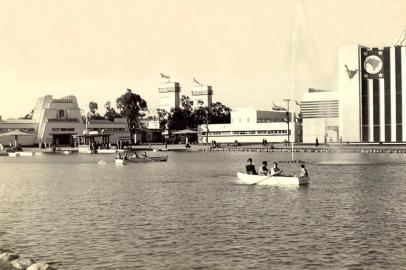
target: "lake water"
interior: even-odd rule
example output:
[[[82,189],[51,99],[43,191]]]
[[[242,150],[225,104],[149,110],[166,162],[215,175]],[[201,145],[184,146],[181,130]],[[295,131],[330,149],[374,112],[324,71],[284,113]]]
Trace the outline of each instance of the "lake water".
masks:
[[[22,157],[16,158],[0,157],[0,246],[34,258],[58,262],[59,269],[380,269],[406,269],[406,156],[394,154],[329,154],[309,153],[297,154],[296,158],[306,161],[311,179],[310,186],[290,189],[236,184],[235,171],[243,171],[246,159],[251,156],[257,165],[263,160],[270,162],[289,158],[289,153],[208,152],[193,153],[169,153],[169,162],[138,164],[116,167],[112,155],[85,155]],[[297,164],[280,164],[285,172],[298,173]],[[98,160],[106,160],[106,165],[98,165]]]

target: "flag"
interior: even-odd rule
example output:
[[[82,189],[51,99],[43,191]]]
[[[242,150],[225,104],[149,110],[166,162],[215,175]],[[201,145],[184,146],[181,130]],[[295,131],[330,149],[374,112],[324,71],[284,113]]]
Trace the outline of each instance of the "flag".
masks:
[[[360,78],[361,82],[360,104],[361,110],[361,140],[364,142],[399,142],[406,141],[406,97],[405,93],[406,69],[406,47],[398,46],[393,47],[375,48],[370,49],[362,48],[360,52],[361,66],[361,74]]]
[[[168,79],[170,79],[170,76],[166,75],[162,73],[160,73],[161,78]]]
[[[203,85],[199,82],[194,78],[193,77],[193,82],[199,85]]]
[[[276,105],[273,103],[272,110],[277,111],[287,111],[284,107]]]
[[[385,73],[384,60],[385,62],[384,55],[384,50],[382,50],[377,48],[374,48],[370,49],[362,49],[362,61],[361,59],[362,64],[363,78],[368,79],[377,79],[384,78]]]

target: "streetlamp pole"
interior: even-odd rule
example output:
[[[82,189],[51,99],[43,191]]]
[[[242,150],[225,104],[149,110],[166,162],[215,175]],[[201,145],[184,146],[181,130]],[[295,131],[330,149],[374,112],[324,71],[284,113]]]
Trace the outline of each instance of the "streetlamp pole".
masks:
[[[209,144],[208,139],[208,135],[209,131],[208,124],[209,120],[208,122],[209,116],[209,110],[207,110],[206,119],[206,142],[208,146]]]
[[[290,126],[289,121],[290,123],[289,110],[289,104],[291,100],[292,99],[284,99],[282,100],[287,102],[287,108],[286,112],[287,118],[288,131],[287,129],[288,139],[288,144],[290,141]]]

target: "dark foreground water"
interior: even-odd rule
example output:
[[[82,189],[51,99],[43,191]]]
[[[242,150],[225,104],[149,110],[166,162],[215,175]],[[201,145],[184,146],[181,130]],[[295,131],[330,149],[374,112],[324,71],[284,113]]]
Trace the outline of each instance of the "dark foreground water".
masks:
[[[308,187],[290,189],[259,186],[236,185],[235,171],[243,169],[246,159],[251,155],[258,165],[261,160],[273,161],[288,158],[286,153],[255,153],[205,152],[201,153],[169,153],[169,161],[165,163],[132,164],[122,167],[115,167],[111,155],[85,155],[0,158],[0,246],[40,259],[59,262],[59,269],[383,269],[406,269],[406,156],[398,155],[326,154],[303,154],[296,157],[307,161],[312,184]],[[286,171],[297,173],[296,165],[281,165]],[[107,161],[105,165],[96,164],[101,159]]]

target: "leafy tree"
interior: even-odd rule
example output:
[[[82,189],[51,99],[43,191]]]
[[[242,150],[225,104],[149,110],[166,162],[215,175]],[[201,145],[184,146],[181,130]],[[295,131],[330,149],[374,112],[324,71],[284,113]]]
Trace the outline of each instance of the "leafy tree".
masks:
[[[160,127],[161,130],[165,129],[168,122],[168,112],[166,110],[162,109],[157,109],[158,119],[159,119]]]
[[[228,107],[219,102],[215,102],[217,103],[212,104],[211,108],[210,119],[210,123],[215,124],[226,123],[230,123],[231,119],[231,109]]]
[[[89,108],[88,119],[105,119],[97,112],[98,108],[98,104],[95,102],[91,101],[88,106]]]
[[[195,123],[194,122],[194,118],[192,108],[192,103],[189,97],[184,95],[183,95],[180,100],[180,107],[178,108],[173,108],[169,114],[168,117],[168,128],[171,130],[177,130],[196,127]]]
[[[106,110],[106,112],[104,116],[105,119],[112,121],[114,121],[115,118],[119,118],[120,116],[120,114],[116,112],[114,108],[111,107],[111,102],[109,101],[107,102],[106,102],[104,106]]]
[[[34,110],[31,110],[31,112],[22,117],[18,118],[20,119],[24,119],[31,120],[33,116]]]
[[[189,97],[185,96],[182,96],[180,102],[180,107],[178,108],[172,109],[168,116],[168,128],[172,130],[177,130],[189,128],[197,128],[198,125],[206,124],[207,122],[213,124],[226,123],[230,123],[231,117],[230,113],[231,109],[219,102],[213,103],[210,112],[207,106],[200,106],[192,110],[192,103]]]
[[[207,106],[205,107],[199,107],[195,109],[193,113],[194,121],[194,122],[197,128],[198,125],[206,124],[206,122],[210,122],[210,116],[209,111]]]
[[[186,110],[192,112],[192,102],[188,96],[182,95],[180,101],[180,105],[183,110]]]
[[[121,116],[126,118],[127,122],[130,132],[131,136],[131,140],[133,140],[133,136],[135,129],[139,127],[138,119],[141,114],[140,110],[141,111],[147,110],[147,102],[143,99],[138,94],[132,93],[131,89],[127,89],[126,93],[116,99],[117,107],[120,111]]]

